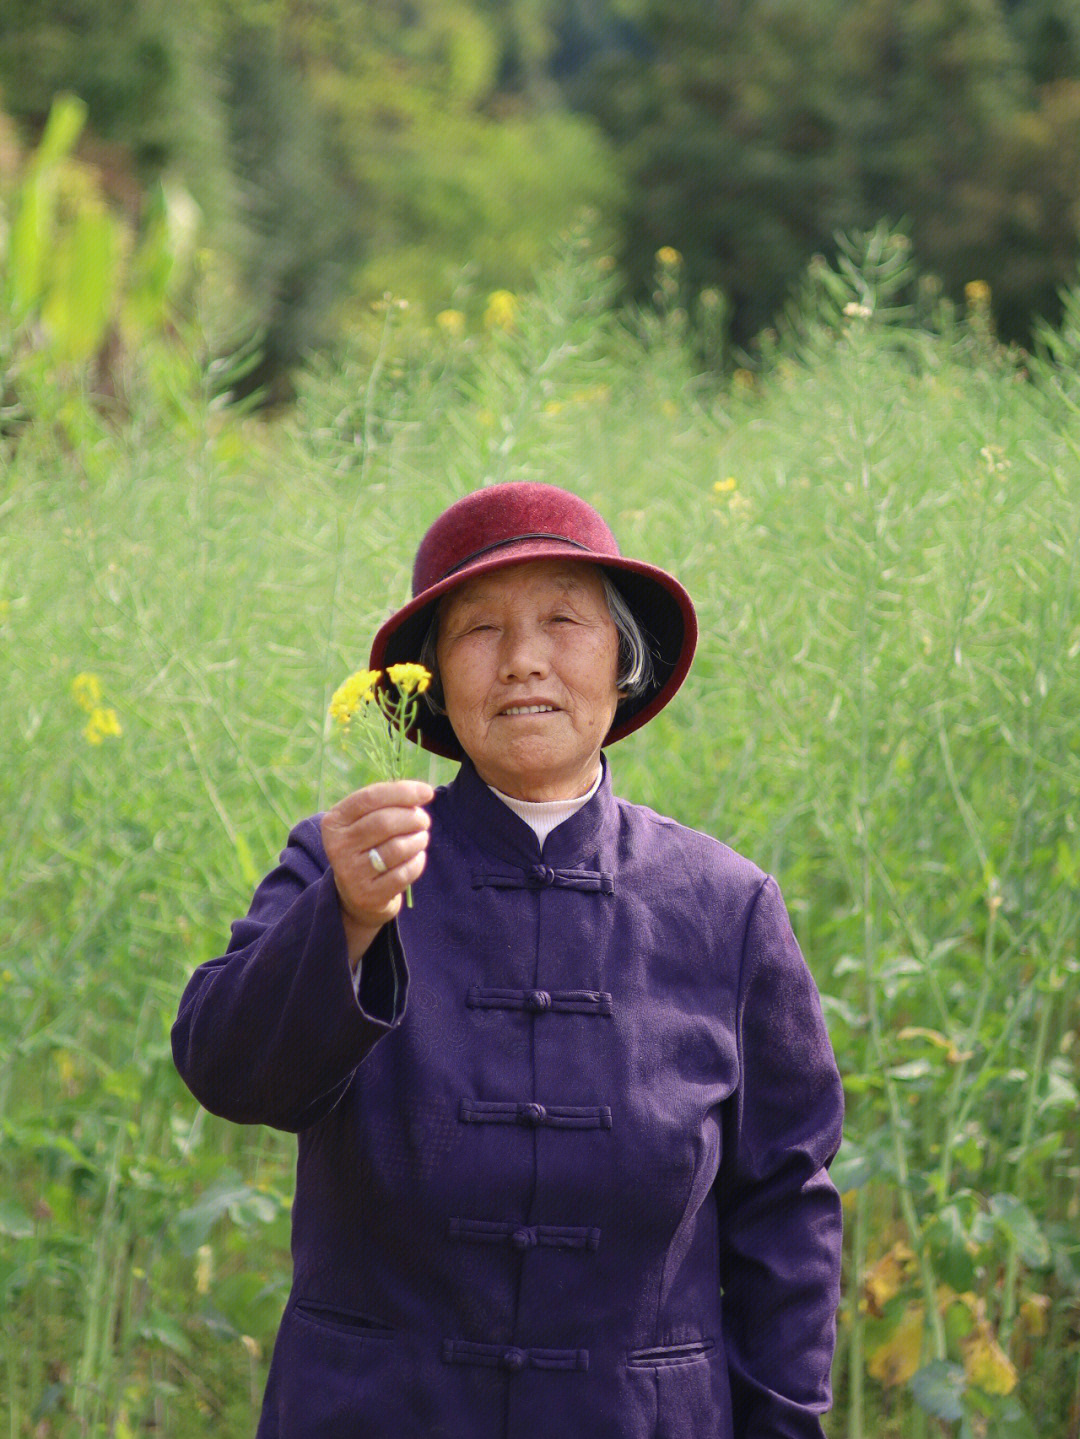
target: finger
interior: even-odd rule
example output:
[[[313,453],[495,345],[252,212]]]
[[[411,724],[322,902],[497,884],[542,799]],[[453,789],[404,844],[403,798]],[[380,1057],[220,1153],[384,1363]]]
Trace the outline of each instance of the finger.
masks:
[[[357,853],[356,862],[362,871],[364,865],[379,879],[384,879],[399,866],[409,861],[418,853],[426,849],[429,837],[426,830],[381,841],[378,845]],[[371,856],[374,850],[386,868],[381,870]]]
[[[413,834],[385,842],[377,851],[385,868],[375,866],[371,848],[350,847],[340,852],[335,851],[330,856],[336,885],[349,911],[367,909],[384,902],[393,892],[393,872],[427,848],[428,831],[419,831]]]
[[[434,791],[431,786],[421,781],[407,780],[379,782],[354,791],[342,799],[334,808],[344,822],[350,823],[370,812],[385,808],[412,808],[429,804],[434,797]]]
[[[369,888],[366,899],[358,900],[352,896],[339,892],[343,909],[356,921],[369,927],[378,927],[394,917],[400,908],[401,897],[409,886],[415,883],[426,867],[426,851],[421,851],[378,878]]]
[[[329,814],[323,819],[322,835],[327,854],[333,860],[352,852],[367,851],[402,836],[429,833],[431,820],[422,808],[405,809],[381,809],[364,815],[350,823],[343,823],[337,815]]]

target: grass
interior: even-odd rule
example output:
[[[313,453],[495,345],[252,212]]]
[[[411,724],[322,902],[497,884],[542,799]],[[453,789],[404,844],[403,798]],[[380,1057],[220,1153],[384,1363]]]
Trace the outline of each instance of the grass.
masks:
[[[578,490],[608,516],[625,550],[674,569],[696,598],[703,627],[698,661],[677,702],[611,753],[619,791],[726,839],[778,875],[822,993],[848,1096],[847,1142],[836,1169],[848,1213],[845,1293],[829,1432],[836,1439],[937,1433],[1063,1439],[1075,1432],[1080,1364],[1077,927],[1080,795],[1080,428],[1067,384],[1027,375],[998,350],[979,311],[921,326],[895,309],[897,248],[876,236],[848,270],[809,287],[763,373],[722,386],[698,373],[673,293],[655,315],[614,313],[601,260],[582,241],[549,269],[505,333],[423,336],[391,307],[343,359],[311,370],[294,414],[270,425],[221,412],[183,356],[154,350],[129,377],[126,412],[107,416],[60,388],[9,448],[0,491],[0,631],[9,679],[0,698],[0,800],[9,825],[0,863],[0,1379],[9,1436],[250,1434],[287,1281],[292,1139],[226,1125],[199,1111],[171,1068],[167,1033],[187,974],[216,953],[292,824],[356,782],[324,727],[325,704],[388,610],[405,596],[417,537],[452,498],[491,480],[540,477]],[[92,672],[124,732],[90,745],[71,681]],[[416,772],[441,782],[450,767],[418,755]]]

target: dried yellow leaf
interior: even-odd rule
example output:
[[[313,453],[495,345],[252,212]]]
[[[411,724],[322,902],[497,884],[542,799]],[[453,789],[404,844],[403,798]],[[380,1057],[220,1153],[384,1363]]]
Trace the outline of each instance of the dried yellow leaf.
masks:
[[[912,1302],[907,1308],[898,1326],[888,1339],[869,1352],[867,1368],[870,1375],[886,1387],[897,1387],[907,1383],[920,1366],[924,1328],[924,1313],[922,1304]]]
[[[1016,1369],[998,1343],[990,1327],[985,1321],[980,1321],[962,1344],[963,1361],[966,1377],[971,1384],[988,1394],[1007,1395],[1015,1388],[1018,1378]]]

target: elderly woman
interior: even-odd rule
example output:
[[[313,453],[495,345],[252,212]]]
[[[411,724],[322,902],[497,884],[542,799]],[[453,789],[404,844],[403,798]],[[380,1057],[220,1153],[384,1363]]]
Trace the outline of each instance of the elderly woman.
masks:
[[[689,596],[668,573],[621,555],[605,522],[579,498],[549,485],[491,486],[452,505],[421,541],[411,599],[376,635],[371,665],[425,660],[437,675],[415,739],[462,766],[444,789],[407,781],[370,785],[294,829],[277,868],[261,883],[224,956],[198,968],[184,993],[173,1035],[176,1064],[196,1097],[214,1114],[297,1132],[299,1150],[293,1220],[294,1280],[271,1362],[258,1439],[812,1439],[827,1405],[838,1293],[841,1208],[826,1171],[841,1139],[841,1090],[818,999],[774,881],[719,842],[615,796],[602,749],[640,726],[669,701],[688,670],[697,631]]]

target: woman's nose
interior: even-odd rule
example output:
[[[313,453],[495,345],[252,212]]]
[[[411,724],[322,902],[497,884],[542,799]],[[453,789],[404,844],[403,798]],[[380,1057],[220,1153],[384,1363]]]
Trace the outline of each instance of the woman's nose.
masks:
[[[548,662],[543,635],[530,628],[516,628],[507,631],[504,637],[499,666],[500,680],[504,683],[542,677],[548,672]]]

